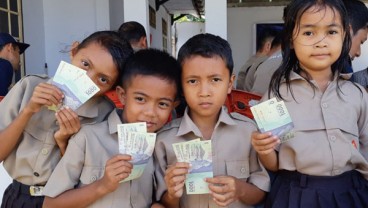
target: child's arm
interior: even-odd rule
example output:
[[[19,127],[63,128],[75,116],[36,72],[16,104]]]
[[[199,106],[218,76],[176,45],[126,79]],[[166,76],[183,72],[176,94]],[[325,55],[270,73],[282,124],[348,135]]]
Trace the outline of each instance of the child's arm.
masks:
[[[107,194],[112,192],[116,190],[120,184],[119,182],[129,176],[132,168],[132,164],[127,161],[131,161],[131,156],[127,155],[116,155],[107,161],[104,175],[101,179],[83,187],[69,190],[61,194],[54,198],[49,197],[45,197],[43,205],[44,208],[50,207],[51,208],[65,208],[86,207],[99,199]]]
[[[275,136],[271,136],[273,135],[269,132],[265,133],[253,132],[251,138],[253,147],[256,151],[260,160],[262,163],[268,170],[273,171],[277,171],[278,169],[278,158],[276,152],[274,148],[280,143],[280,140]]]
[[[186,174],[188,174],[189,167],[188,163],[181,162],[177,162],[175,165],[171,166],[166,170],[164,179],[167,186],[167,190],[162,197],[161,202],[165,207],[174,208],[179,207],[179,202],[184,190],[183,189],[185,184]]]
[[[260,189],[254,185],[238,179],[234,177],[230,176],[217,176],[213,178],[207,178],[205,182],[209,183],[209,188],[211,192],[213,199],[217,205],[222,206],[227,206],[233,202],[237,200],[249,205],[254,205],[260,202],[265,196],[265,192]]]
[[[0,131],[0,162],[2,161],[10,154],[17,144],[27,124],[32,116],[40,110],[42,106],[49,106],[54,104],[56,105],[60,103],[62,99],[63,95],[61,91],[56,87],[50,84],[46,83],[41,83],[36,86],[34,90],[31,98],[28,103],[20,112],[14,120],[4,129]],[[20,94],[20,91],[15,92]]]
[[[63,155],[64,155],[70,137],[79,131],[81,127],[80,121],[78,115],[78,114],[68,107],[63,108],[58,111],[55,115],[58,122],[60,128],[56,131],[54,135],[55,141],[59,147],[62,156]]]

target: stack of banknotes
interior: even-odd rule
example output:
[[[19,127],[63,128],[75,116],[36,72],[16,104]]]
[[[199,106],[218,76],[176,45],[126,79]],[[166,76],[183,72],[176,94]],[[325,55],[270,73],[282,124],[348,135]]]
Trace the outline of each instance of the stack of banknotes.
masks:
[[[156,139],[156,133],[147,133],[147,128],[145,122],[140,122],[136,123],[120,124],[117,125],[119,144],[119,152],[122,154],[127,154],[132,156],[132,160],[130,162],[134,165],[131,173],[128,177],[121,181],[122,182],[129,181],[138,178],[142,175],[147,164],[153,153],[154,148]]]
[[[272,132],[272,134],[278,136],[281,142],[285,142],[294,137],[294,130],[293,132],[294,125],[289,114],[284,102],[283,101],[279,101],[275,98],[271,99],[263,102],[250,108],[259,129],[261,133],[268,132]]]
[[[49,109],[57,111],[61,106],[67,106],[74,110],[75,110],[88,100],[100,90],[96,84],[89,78],[86,71],[66,62],[61,61],[55,75],[52,80],[52,84],[58,87],[64,94],[63,104],[59,106],[50,106]]]
[[[188,174],[185,182],[186,190],[187,194],[204,194],[209,193],[208,185],[205,181],[205,178],[213,178],[212,157],[212,150],[211,141],[200,141],[200,139],[197,139],[186,142],[176,143],[173,144],[173,148],[178,162],[186,162],[192,164]]]

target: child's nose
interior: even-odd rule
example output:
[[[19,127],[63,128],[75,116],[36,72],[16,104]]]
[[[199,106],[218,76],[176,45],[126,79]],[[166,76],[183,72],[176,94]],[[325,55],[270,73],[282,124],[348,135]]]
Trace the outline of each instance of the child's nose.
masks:
[[[200,92],[199,96],[202,97],[209,97],[211,93],[210,94],[211,89],[210,91],[210,86],[206,83],[202,83],[200,90]]]

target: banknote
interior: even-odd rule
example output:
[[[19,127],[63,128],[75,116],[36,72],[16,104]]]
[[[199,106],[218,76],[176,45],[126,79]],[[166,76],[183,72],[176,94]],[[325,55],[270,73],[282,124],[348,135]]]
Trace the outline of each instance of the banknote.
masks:
[[[130,161],[133,165],[133,168],[130,175],[128,177],[121,181],[122,182],[129,181],[138,178],[142,175],[147,164],[152,156],[155,144],[156,138],[156,133],[133,132],[129,131],[127,134],[128,138],[127,140],[128,144],[127,146],[126,153],[124,154],[128,154],[132,156],[132,160]]]
[[[261,132],[272,132],[273,135],[277,135],[280,138],[281,142],[285,142],[290,139],[294,137],[294,125],[289,114],[284,102],[283,101],[279,101],[275,98],[271,99],[263,102],[250,108],[260,131]]]
[[[147,132],[146,122],[136,122],[138,123],[134,123],[118,124],[117,126],[119,145],[119,152],[122,154],[127,154],[127,148],[129,136],[128,138],[128,132]]]
[[[189,174],[188,174],[185,182],[186,190],[187,194],[204,194],[209,193],[208,185],[205,181],[205,178],[209,178],[213,177],[212,158],[212,150],[211,141],[200,141],[200,139],[197,139],[186,142],[177,143],[173,144],[174,151],[176,155],[178,162],[187,162],[191,164],[191,168],[189,170]]]
[[[61,61],[55,75],[52,80],[52,84],[58,87],[64,94],[63,105],[67,106],[74,110],[75,110],[88,100],[100,90],[96,84],[90,79],[85,70],[79,68],[73,65],[63,61]],[[55,110],[55,106],[52,106],[51,109]]]

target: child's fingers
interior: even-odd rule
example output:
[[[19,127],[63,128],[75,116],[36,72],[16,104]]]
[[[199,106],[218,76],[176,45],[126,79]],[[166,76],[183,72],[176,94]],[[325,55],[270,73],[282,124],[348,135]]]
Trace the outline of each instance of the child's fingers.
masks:
[[[57,117],[60,117],[62,123],[67,129],[71,131],[71,133],[75,133],[78,132],[81,126],[80,125],[80,121],[78,116],[73,110],[68,107],[64,107],[66,108],[63,108],[57,112]],[[59,123],[60,125],[60,120]]]
[[[220,199],[213,197],[213,199],[217,205],[224,207],[226,207],[230,205],[231,203],[235,201],[235,199],[230,197],[231,198],[224,197],[224,199]]]

